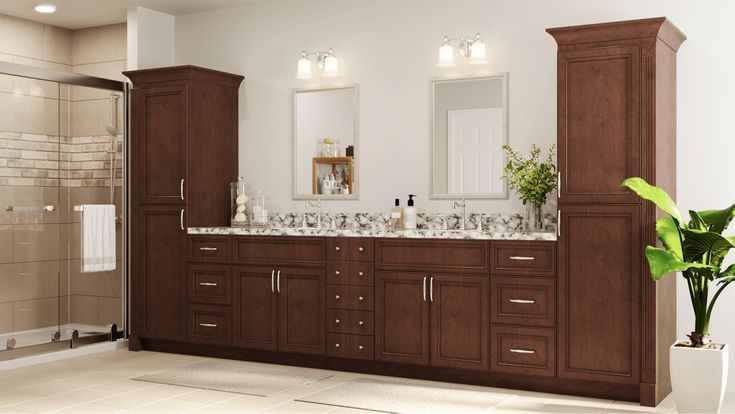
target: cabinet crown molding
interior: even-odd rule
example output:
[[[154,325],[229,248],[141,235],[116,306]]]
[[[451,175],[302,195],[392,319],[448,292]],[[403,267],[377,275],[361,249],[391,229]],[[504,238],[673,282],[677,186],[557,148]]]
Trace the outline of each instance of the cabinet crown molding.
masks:
[[[123,74],[127,77],[137,86],[141,84],[157,82],[178,81],[185,81],[187,80],[200,81],[234,87],[239,86],[244,78],[243,76],[201,67],[190,65],[180,65],[180,66],[124,71]]]
[[[658,38],[676,52],[680,46],[687,37],[669,20],[665,16],[645,19],[611,22],[554,28],[550,28],[546,30],[556,41],[559,46],[571,45],[583,43],[592,43],[612,41],[617,41],[625,39]]]

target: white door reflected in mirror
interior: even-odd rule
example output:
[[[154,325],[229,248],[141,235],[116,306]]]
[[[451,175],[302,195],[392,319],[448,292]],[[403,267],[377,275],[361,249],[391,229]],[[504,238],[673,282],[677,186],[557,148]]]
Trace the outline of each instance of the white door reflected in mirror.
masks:
[[[432,102],[431,107],[431,198],[507,198],[507,184],[501,179],[505,160],[502,147],[507,141],[507,118],[506,74],[472,78],[432,80],[430,84]]]

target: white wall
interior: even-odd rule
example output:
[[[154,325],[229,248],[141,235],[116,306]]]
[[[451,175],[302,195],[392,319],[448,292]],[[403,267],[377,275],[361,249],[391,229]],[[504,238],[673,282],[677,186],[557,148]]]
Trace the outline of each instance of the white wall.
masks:
[[[175,20],[174,16],[138,6],[133,5],[128,8],[127,22],[128,26],[128,70],[134,70],[174,65]]]
[[[509,143],[524,150],[533,142],[548,147],[556,140],[556,45],[544,28],[666,15],[689,37],[678,53],[678,203],[685,209],[723,208],[735,201],[735,186],[730,178],[735,148],[731,121],[735,112],[735,52],[735,32],[729,29],[735,6],[731,0],[714,0],[696,3],[689,0],[589,0],[524,1],[490,0],[282,0],[238,8],[176,18],[176,62],[196,64],[246,75],[240,98],[240,171],[254,186],[265,190],[277,210],[302,210],[302,203],[291,201],[291,88],[309,86],[293,79],[300,50],[333,47],[345,74],[343,82],[360,83],[361,200],[324,202],[326,211],[388,211],[394,198],[411,192],[419,194],[417,205],[431,211],[449,211],[451,201],[428,201],[428,78],[449,74],[434,67],[442,36],[481,32],[487,43],[489,63],[484,72],[509,71]],[[713,338],[735,344],[735,325],[729,321],[735,312],[735,287],[721,297],[711,325]],[[693,323],[685,286],[679,285],[679,336],[691,330]],[[512,200],[469,202],[473,211],[510,212],[519,210],[519,203]],[[454,72],[463,75],[474,74],[478,69],[465,66]],[[735,358],[732,359],[730,390],[735,392]]]

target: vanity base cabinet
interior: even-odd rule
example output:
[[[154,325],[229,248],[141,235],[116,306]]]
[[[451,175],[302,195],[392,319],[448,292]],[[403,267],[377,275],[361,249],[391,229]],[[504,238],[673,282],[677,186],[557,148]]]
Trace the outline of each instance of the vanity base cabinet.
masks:
[[[233,340],[233,345],[249,348],[276,351],[278,346],[278,298],[275,290],[274,269],[269,267],[233,267],[234,304],[233,315],[234,319]]]

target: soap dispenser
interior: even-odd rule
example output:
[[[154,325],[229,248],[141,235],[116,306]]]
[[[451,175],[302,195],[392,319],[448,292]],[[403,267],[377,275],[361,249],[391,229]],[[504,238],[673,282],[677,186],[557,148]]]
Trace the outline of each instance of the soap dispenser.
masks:
[[[397,197],[395,200],[395,206],[391,209],[390,225],[391,230],[399,230],[404,227],[403,218],[403,210],[400,206],[400,201]]]
[[[417,212],[414,206],[414,202],[413,197],[417,196],[413,194],[409,194],[409,198],[407,203],[407,207],[403,211],[404,228],[410,230],[416,229],[417,225]]]

